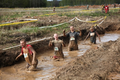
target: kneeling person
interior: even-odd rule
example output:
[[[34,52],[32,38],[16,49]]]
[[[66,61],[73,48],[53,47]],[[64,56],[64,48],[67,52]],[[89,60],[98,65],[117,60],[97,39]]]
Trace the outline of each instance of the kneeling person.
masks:
[[[82,33],[80,29],[80,33],[74,31],[74,27],[72,26],[70,26],[70,32],[66,34],[65,33],[65,29],[63,32],[63,36],[68,37],[70,38],[68,47],[68,51],[77,50],[78,50],[78,44],[77,43],[78,37],[82,35]]]
[[[63,60],[64,56],[62,48],[62,46],[65,46],[63,42],[63,41],[58,39],[58,36],[59,35],[55,34],[54,35],[55,40],[50,41],[49,44],[50,48],[52,45],[54,48],[54,52],[55,56],[54,54],[53,59],[58,59],[62,58]]]
[[[22,47],[21,53],[16,57],[16,61],[20,56],[24,55],[25,61],[28,63],[27,68],[27,69],[31,71],[36,69],[38,62],[37,58],[36,57],[36,53],[34,49],[33,49],[31,45],[27,45],[25,39],[22,39],[20,42],[20,44]]]

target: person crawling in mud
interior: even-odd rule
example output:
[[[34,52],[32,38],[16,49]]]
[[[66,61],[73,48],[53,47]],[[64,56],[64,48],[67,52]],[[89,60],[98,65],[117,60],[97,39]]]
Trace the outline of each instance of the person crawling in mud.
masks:
[[[69,37],[70,38],[68,47],[68,51],[77,50],[78,50],[78,44],[77,43],[78,37],[82,35],[82,33],[80,29],[80,33],[74,31],[74,27],[72,26],[70,26],[70,32],[66,34],[65,35],[65,30],[63,30],[63,36],[65,37]]]
[[[62,46],[66,47],[65,46],[65,45],[62,40],[58,39],[58,35],[57,34],[53,34],[55,35],[53,36],[55,40],[50,41],[49,44],[50,48],[52,45],[54,48],[54,54],[53,59],[56,60],[64,59],[64,54],[63,53]]]
[[[25,60],[27,63],[27,69],[30,71],[36,70],[36,69],[38,62],[37,58],[36,57],[36,53],[34,49],[33,49],[31,45],[26,44],[26,40],[25,39],[21,39],[23,40],[20,40],[20,44],[22,48],[21,51],[21,53],[16,57],[16,61],[20,56],[24,55]]]
[[[94,28],[93,26],[92,28],[91,26],[90,31],[84,41],[84,43],[89,36],[90,36],[90,43],[96,44],[96,36],[98,36],[100,43],[101,41],[99,35],[95,29]]]

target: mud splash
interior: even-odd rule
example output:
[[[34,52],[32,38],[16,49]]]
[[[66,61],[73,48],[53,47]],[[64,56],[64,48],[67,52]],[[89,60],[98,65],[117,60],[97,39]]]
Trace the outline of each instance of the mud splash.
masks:
[[[63,48],[63,51],[65,56],[65,60],[61,61],[54,61],[51,59],[51,55],[52,56],[54,52],[52,51],[47,51],[43,53],[38,55],[38,61],[39,59],[38,67],[38,71],[30,72],[25,70],[26,62],[25,62],[18,64],[13,65],[13,66],[1,68],[0,71],[0,80],[30,80],[28,79],[33,80],[49,80],[49,78],[53,78],[51,77],[55,76],[55,71],[59,68],[66,65],[69,62],[76,58],[76,57],[84,55],[85,52],[92,47],[95,47],[99,45],[99,43],[98,39],[97,42],[98,44],[96,45],[87,45],[83,44],[83,41],[79,42],[79,50],[77,51],[73,51],[69,52],[67,51],[67,47]],[[101,39],[102,43],[105,42],[107,42],[111,40],[113,41],[117,40],[120,36],[120,32],[116,32],[114,33],[108,32],[110,33],[106,33],[106,34],[101,36]],[[85,43],[89,44],[89,40]]]

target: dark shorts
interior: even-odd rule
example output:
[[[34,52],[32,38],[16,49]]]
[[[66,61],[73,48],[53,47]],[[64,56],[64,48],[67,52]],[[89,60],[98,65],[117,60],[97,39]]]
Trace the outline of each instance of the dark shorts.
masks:
[[[96,38],[90,38],[90,42],[96,44]]]

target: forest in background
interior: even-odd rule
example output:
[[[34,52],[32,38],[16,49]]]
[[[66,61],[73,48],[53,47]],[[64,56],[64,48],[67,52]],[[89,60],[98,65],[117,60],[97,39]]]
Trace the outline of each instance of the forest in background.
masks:
[[[61,6],[73,6],[88,5],[95,5],[108,4],[112,4],[116,3],[120,4],[120,0],[63,0],[59,1],[55,0],[51,1],[43,0],[0,0],[0,7],[3,8],[3,7],[8,8],[13,8],[18,7],[23,8],[38,7],[49,7],[58,6],[56,7]]]

